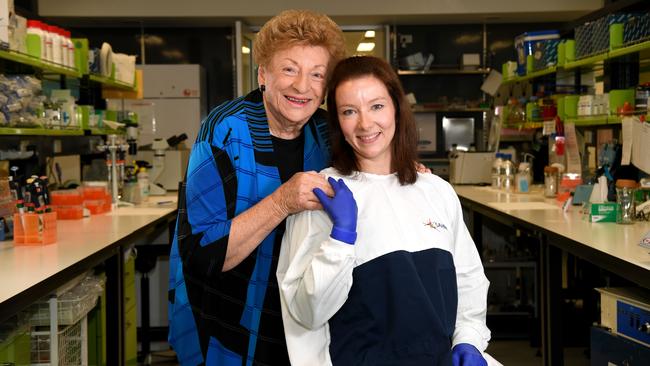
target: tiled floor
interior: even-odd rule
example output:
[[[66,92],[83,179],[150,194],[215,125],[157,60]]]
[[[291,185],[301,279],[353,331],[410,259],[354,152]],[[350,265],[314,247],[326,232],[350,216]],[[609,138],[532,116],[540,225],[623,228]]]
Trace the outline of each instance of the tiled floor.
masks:
[[[538,349],[530,347],[528,341],[492,341],[486,351],[505,366],[540,366],[542,362],[541,356],[538,353]],[[585,348],[567,348],[565,351],[565,365],[574,366],[589,366],[589,361],[585,355]],[[153,353],[152,361],[151,365],[164,366],[173,366],[178,365],[174,352],[170,350],[164,351],[157,351]]]

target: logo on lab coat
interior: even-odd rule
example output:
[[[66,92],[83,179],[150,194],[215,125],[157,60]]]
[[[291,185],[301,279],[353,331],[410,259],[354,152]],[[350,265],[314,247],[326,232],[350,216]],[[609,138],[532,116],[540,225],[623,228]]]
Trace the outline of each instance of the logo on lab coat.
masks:
[[[428,219],[425,223],[424,221],[424,226],[427,226],[438,231],[439,229],[443,229],[447,230],[447,228],[444,224],[436,222],[431,221],[431,219]]]

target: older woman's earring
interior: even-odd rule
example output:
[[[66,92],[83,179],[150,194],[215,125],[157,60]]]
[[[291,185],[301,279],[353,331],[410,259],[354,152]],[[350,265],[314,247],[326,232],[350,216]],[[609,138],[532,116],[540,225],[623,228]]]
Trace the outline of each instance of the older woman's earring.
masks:
[[[265,92],[265,88],[266,89],[264,84],[260,85],[260,88],[261,92]]]

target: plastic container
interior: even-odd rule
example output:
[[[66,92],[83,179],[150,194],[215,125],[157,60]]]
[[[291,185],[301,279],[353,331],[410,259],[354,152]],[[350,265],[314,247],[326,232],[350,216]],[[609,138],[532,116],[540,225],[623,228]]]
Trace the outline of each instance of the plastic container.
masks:
[[[62,220],[74,220],[83,218],[83,204],[79,205],[71,206],[65,206],[53,205],[52,208],[57,214],[57,219]]]
[[[38,213],[28,212],[26,213],[18,213],[14,214],[14,241],[15,245],[43,245],[55,243],[57,240],[57,223],[56,225],[57,216],[56,212]]]
[[[558,188],[558,173],[559,171],[557,167],[547,166],[544,169],[544,197],[556,197]]]
[[[41,27],[43,34],[43,39],[41,56],[41,60],[48,62],[52,62],[52,35],[50,32],[50,26],[45,23],[41,22]]]
[[[504,191],[509,192],[514,191],[515,187],[515,168],[514,164],[511,160],[511,154],[503,154],[504,160],[501,166],[501,187]]]
[[[500,189],[501,185],[501,166],[503,162],[502,154],[497,152],[492,166],[491,175],[491,187],[494,189]]]
[[[79,206],[83,205],[83,199],[82,195],[80,191],[76,189],[71,189],[67,190],[55,190],[50,192],[50,202],[52,205],[63,206]]]
[[[638,185],[635,180],[620,179],[616,181],[616,199],[617,203],[616,214],[616,224],[633,224],[636,214],[635,192]]]
[[[90,186],[84,185],[81,189],[82,196],[84,201],[89,200],[103,200],[108,194],[108,189],[104,186]]]
[[[59,28],[55,26],[50,26],[49,29],[51,35],[52,43],[52,62],[58,65],[62,65],[62,51],[61,42],[62,38],[60,34]]]
[[[27,34],[26,39],[27,53],[31,56],[40,59],[42,55],[42,48],[44,44],[44,33],[42,29],[42,23],[37,20],[27,20]]]
[[[517,191],[521,193],[527,193],[529,192],[532,179],[531,174],[531,170],[530,163],[526,162],[520,162],[518,172],[516,176],[516,183]]]
[[[141,168],[138,173],[137,176],[137,183],[140,190],[140,195],[142,199],[142,201],[146,201],[148,200],[149,192],[149,176],[146,170],[146,168]]]
[[[110,200],[102,199],[98,199],[100,200],[85,200],[84,203],[84,207],[88,209],[92,215],[101,214],[110,211]]]
[[[559,182],[556,199],[559,201],[566,201],[571,195],[571,193],[575,191],[576,187],[582,184],[582,179],[579,174],[567,173],[563,174]]]
[[[75,59],[75,49],[74,44],[71,39],[71,32],[66,30],[65,33],[66,46],[68,54],[68,62],[67,66],[71,68],[76,68]]]
[[[515,38],[515,48],[517,55],[517,73],[520,75],[526,75],[526,70],[527,56],[532,55],[539,46],[536,44],[548,40],[553,40],[561,38],[557,30],[549,30],[543,31],[527,32],[520,35]]]

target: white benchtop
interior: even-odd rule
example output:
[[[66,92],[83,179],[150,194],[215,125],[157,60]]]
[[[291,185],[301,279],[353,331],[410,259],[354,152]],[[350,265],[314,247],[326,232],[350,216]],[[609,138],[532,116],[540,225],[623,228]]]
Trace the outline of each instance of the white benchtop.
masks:
[[[0,288],[0,303],[15,296],[48,278],[111,245],[176,210],[176,195],[150,197],[149,202],[132,207],[121,207],[108,213],[96,215],[78,220],[58,220],[57,225],[58,242],[43,246],[15,246],[13,241],[0,241],[0,277],[2,281]],[[157,202],[168,202],[163,204]]]
[[[458,185],[453,187],[459,196],[466,199],[489,207],[497,211],[517,218],[523,221],[610,255],[650,271],[650,250],[639,246],[640,239],[650,231],[650,222],[636,222],[631,225],[624,225],[613,223],[592,223],[582,218],[581,206],[571,206],[567,212],[563,212],[559,203],[554,199],[545,199],[540,192],[527,194],[519,193],[507,193],[487,187],[465,186]]]

